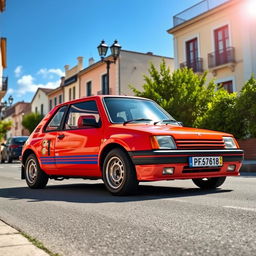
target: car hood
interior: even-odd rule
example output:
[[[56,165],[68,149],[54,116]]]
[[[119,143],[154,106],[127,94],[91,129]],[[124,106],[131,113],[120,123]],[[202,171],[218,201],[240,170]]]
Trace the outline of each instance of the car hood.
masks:
[[[114,124],[116,125],[112,125],[112,127],[118,128],[119,132],[125,132],[125,133],[130,131],[134,132],[138,132],[147,133],[151,135],[170,135],[172,136],[176,139],[222,139],[223,136],[231,136],[233,135],[227,133],[214,131],[210,130],[194,128],[177,126],[171,125],[170,124],[166,125],[153,125],[147,124],[143,125],[139,124],[129,124],[125,125],[121,124]]]

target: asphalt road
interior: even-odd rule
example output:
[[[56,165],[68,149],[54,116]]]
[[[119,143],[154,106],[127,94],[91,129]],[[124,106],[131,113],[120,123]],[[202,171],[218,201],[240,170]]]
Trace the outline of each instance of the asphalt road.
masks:
[[[221,189],[206,192],[199,189],[189,180],[148,183],[141,183],[139,195],[130,197],[114,197],[106,191],[101,181],[72,180],[59,182],[51,180],[45,190],[32,190],[26,187],[25,181],[20,180],[19,164],[0,164],[0,219],[36,238],[52,251],[66,256],[93,255],[224,255],[256,255],[256,176],[244,176],[228,178]]]

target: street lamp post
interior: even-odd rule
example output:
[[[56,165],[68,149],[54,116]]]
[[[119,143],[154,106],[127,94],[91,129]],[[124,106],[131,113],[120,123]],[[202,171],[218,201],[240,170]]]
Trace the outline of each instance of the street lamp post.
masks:
[[[107,75],[107,79],[106,84],[107,82],[106,89],[106,94],[109,94],[109,77],[110,65],[113,63],[115,63],[120,54],[121,46],[119,45],[117,40],[115,40],[113,44],[112,44],[110,48],[111,52],[111,57],[112,55],[113,60],[107,59],[105,59],[105,57],[107,53],[109,47],[108,46],[103,39],[101,43],[97,48],[98,48],[99,56],[100,56],[102,61],[106,63]]]

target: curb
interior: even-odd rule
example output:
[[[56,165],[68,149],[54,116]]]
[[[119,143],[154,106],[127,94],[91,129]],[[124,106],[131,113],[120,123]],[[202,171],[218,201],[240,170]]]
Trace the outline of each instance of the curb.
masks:
[[[34,245],[18,231],[0,220],[0,255],[11,256],[50,256],[46,252],[41,249],[38,248]]]

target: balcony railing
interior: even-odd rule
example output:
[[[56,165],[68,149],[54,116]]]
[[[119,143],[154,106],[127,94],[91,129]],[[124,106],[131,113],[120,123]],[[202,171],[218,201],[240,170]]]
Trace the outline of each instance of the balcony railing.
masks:
[[[0,89],[3,91],[7,91],[8,87],[8,77],[2,77],[2,85]]]
[[[173,25],[174,27],[179,25],[189,20],[206,12],[214,8],[231,0],[204,0],[196,4],[189,8],[177,14],[173,17]]]
[[[186,67],[190,68],[195,72],[196,72],[202,73],[203,71],[203,60],[202,58],[198,58],[194,60],[189,62],[184,62],[180,64],[180,68],[182,68]]]
[[[217,51],[208,54],[208,66],[209,68],[213,68],[218,66],[231,63],[235,63],[235,51],[234,47],[229,47],[221,51]]]

